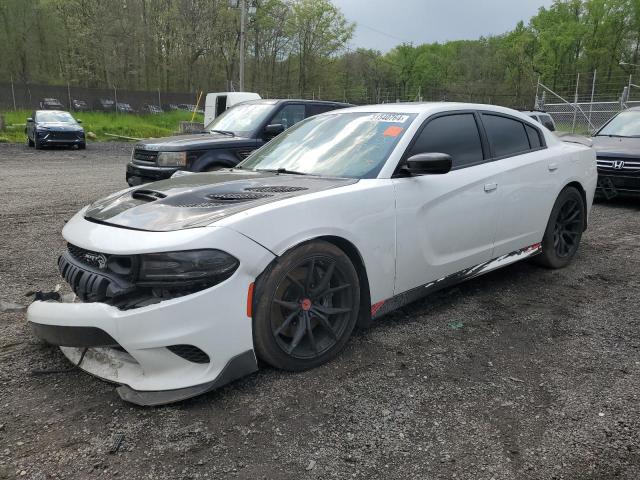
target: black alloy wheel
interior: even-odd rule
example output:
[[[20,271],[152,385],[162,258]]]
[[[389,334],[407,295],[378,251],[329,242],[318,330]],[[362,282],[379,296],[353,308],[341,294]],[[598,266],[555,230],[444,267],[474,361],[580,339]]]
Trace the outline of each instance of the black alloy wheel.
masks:
[[[549,268],[562,268],[569,264],[577,252],[585,226],[586,208],[582,195],[575,187],[569,186],[560,193],[552,210],[542,243],[542,253],[535,258],[538,263]]]
[[[324,363],[335,356],[346,344],[357,320],[360,295],[358,276],[348,257],[334,245],[320,241],[303,245],[285,255],[262,276],[256,289],[257,307],[254,317],[254,333],[257,353],[266,362],[276,367],[288,370],[304,370]]]
[[[561,207],[554,226],[554,247],[556,255],[560,258],[572,257],[577,250],[583,229],[584,225],[582,201],[574,198],[569,198]]]

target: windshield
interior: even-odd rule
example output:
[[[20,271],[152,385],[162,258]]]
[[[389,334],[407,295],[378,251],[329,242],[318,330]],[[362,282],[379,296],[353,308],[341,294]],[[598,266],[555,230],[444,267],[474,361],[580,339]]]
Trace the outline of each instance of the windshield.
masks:
[[[273,111],[273,104],[269,103],[251,103],[249,104],[239,104],[227,110],[222,114],[211,121],[205,128],[207,131],[215,130],[232,132],[238,136],[246,136],[252,132],[265,120],[269,113]]]
[[[296,173],[355,178],[375,178],[378,174],[390,154],[416,115],[412,114],[382,113],[336,113],[312,117],[299,123],[281,134],[251,155],[238,166],[241,168],[259,170],[275,170],[282,169]]]
[[[67,112],[43,111],[36,114],[38,122],[51,123],[76,123],[75,119]]]
[[[640,111],[627,111],[619,114],[599,131],[596,136],[609,136],[632,137],[640,137]]]

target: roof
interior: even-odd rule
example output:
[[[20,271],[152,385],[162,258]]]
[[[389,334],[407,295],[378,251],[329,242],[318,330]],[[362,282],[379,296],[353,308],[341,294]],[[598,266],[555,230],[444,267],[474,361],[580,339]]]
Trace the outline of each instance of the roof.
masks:
[[[254,104],[258,103],[271,104],[277,104],[287,102],[293,103],[312,104],[316,104],[331,105],[347,107],[353,107],[353,104],[346,103],[334,101],[322,100],[296,99],[257,99],[253,100],[248,100],[240,103],[245,104]]]
[[[381,113],[430,114],[450,111],[463,110],[480,110],[496,112],[533,121],[528,115],[512,109],[495,105],[469,103],[447,102],[409,102],[405,103],[394,103],[351,107],[340,110],[340,113],[358,112]]]
[[[37,109],[39,110],[35,110],[35,112],[36,114],[40,112],[55,113],[69,113],[68,111],[62,110],[44,109]]]

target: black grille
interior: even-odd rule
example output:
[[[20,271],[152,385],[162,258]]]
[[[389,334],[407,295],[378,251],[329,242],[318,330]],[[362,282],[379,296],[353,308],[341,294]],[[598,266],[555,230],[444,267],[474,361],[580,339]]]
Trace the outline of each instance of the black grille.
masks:
[[[62,276],[71,287],[74,292],[82,301],[88,302],[103,301],[112,296],[111,280],[105,275],[89,271],[69,261],[67,257],[64,255],[59,258],[58,263],[59,270]]]
[[[203,351],[197,347],[190,345],[173,345],[166,347],[168,350],[184,359],[193,363],[204,364],[209,363],[210,359],[208,355]]]
[[[292,186],[262,186],[260,187],[251,187],[244,189],[247,191],[258,192],[281,193],[287,193],[305,190],[308,189],[304,187]]]
[[[82,263],[97,268],[105,268],[108,256],[100,253],[84,249],[80,247],[70,244],[67,245],[68,250],[72,257],[73,257]]]
[[[258,193],[244,193],[240,192],[238,193],[226,193],[214,194],[208,195],[208,198],[215,200],[224,201],[241,201],[256,200],[272,196],[270,195]]]
[[[158,155],[158,151],[151,151],[134,148],[133,159],[134,163],[146,165],[155,165]]]
[[[130,282],[131,265],[126,262],[131,257],[119,256],[112,256],[84,249],[68,243],[68,250],[58,258],[58,268],[61,275],[80,299],[85,302],[104,302],[128,293],[132,290],[133,286]],[[106,264],[110,258],[113,264],[114,272]]]
[[[79,137],[77,132],[64,132],[50,131],[48,135],[48,139],[61,140],[75,140]]]

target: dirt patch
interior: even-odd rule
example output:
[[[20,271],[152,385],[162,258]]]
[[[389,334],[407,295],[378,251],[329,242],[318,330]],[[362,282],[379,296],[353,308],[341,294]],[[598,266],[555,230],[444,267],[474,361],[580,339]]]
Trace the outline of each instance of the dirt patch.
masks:
[[[136,479],[257,478],[340,478],[583,479],[640,478],[640,471],[640,202],[632,200],[596,205],[577,260],[562,271],[548,271],[523,262],[436,294],[379,320],[371,329],[357,332],[343,354],[331,364],[299,375],[264,369],[221,390],[176,405],[151,409],[133,407],[119,400],[113,386],[80,372],[43,376],[30,376],[31,369],[68,367],[62,353],[33,339],[22,312],[0,313],[0,477],[78,479],[95,477]],[[0,243],[0,300],[26,304],[25,291],[50,288],[60,282],[55,259],[63,247],[60,231],[65,221],[83,205],[125,186],[124,169],[131,152],[131,144],[93,144],[85,151],[35,151],[19,145],[0,145]],[[109,453],[120,432],[125,438],[116,453]]]

